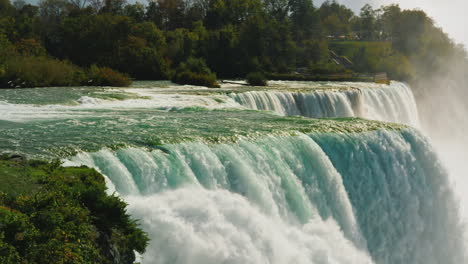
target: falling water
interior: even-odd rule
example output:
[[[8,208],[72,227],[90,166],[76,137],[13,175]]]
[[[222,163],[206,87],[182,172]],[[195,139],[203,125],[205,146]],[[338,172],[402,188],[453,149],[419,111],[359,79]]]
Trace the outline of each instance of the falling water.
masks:
[[[70,164],[84,164],[96,168],[109,177],[116,189],[129,203],[132,214],[141,219],[144,229],[149,232],[152,242],[142,263],[435,263],[463,263],[461,231],[454,199],[444,170],[427,141],[418,133],[412,130],[398,131],[379,131],[356,134],[317,134],[292,137],[270,137],[254,142],[242,141],[237,144],[215,144],[189,143],[166,145],[164,151],[133,148],[80,154],[71,159]]]
[[[385,264],[404,263],[455,264],[466,263],[463,241],[464,230],[459,221],[457,203],[446,171],[432,147],[421,133],[407,127],[353,119],[339,121],[317,120],[299,117],[282,117],[268,112],[245,111],[245,108],[273,111],[283,116],[300,115],[311,117],[360,117],[408,124],[419,128],[418,112],[410,88],[402,83],[392,82],[391,86],[359,84],[330,84],[345,86],[345,89],[286,89],[226,92],[222,90],[213,95],[202,89],[182,88],[171,94],[170,89],[144,88],[119,92],[129,98],[122,101],[108,100],[115,91],[105,91],[98,96],[83,88],[67,90],[72,96],[45,92],[47,96],[27,96],[19,99],[8,91],[1,93],[0,146],[4,151],[43,155],[55,151],[67,157],[65,165],[88,165],[105,174],[110,192],[116,192],[129,203],[129,212],[138,219],[152,241],[139,262],[160,264],[213,263],[267,263],[272,264],[295,263],[368,263]],[[36,98],[55,99],[35,105]],[[39,95],[46,89],[33,90]],[[68,102],[71,96],[76,102]],[[190,109],[191,104],[199,108]]]
[[[322,90],[310,92],[289,92],[267,91],[251,91],[243,93],[231,94],[230,96],[242,105],[248,108],[258,110],[266,110],[273,111],[285,116],[298,115],[315,118],[334,117],[361,117],[376,120],[403,123],[419,127],[419,119],[417,113],[417,109],[414,97],[409,86],[403,83],[397,82],[392,82],[390,86],[364,87],[342,90]]]

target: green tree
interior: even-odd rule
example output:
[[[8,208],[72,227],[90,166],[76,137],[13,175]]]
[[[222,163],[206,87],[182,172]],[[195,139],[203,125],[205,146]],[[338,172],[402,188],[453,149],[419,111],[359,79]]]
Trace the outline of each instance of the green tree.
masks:
[[[114,67],[119,70],[128,73],[133,77],[138,79],[153,80],[163,80],[169,78],[167,66],[165,61],[155,48],[148,45],[145,39],[133,36],[130,36],[126,42],[119,46],[118,55],[119,53],[119,63]]]
[[[354,14],[350,9],[343,5],[338,4],[335,0],[331,1],[327,0],[321,6],[319,10],[320,16],[322,20],[323,29],[327,36],[339,37],[348,35],[351,31],[351,19],[353,18]]]
[[[204,55],[210,68],[215,69],[219,76],[226,77],[236,77],[240,71],[242,71],[241,61],[238,56],[241,52],[239,43],[240,43],[238,30],[232,25],[228,25],[218,30],[208,31],[208,35],[206,40],[203,45],[204,49]]]
[[[104,0],[104,4],[100,12],[104,13],[108,13],[116,15],[122,15],[124,12],[124,8],[126,5],[126,0]]]
[[[381,9],[381,13],[379,24],[381,28],[382,39],[386,40],[393,41],[396,36],[398,35],[398,31],[400,27],[401,22],[399,18],[401,14],[401,8],[397,5],[391,5],[387,6],[383,6]]]
[[[185,26],[185,17],[186,3],[182,0],[161,0],[159,1],[151,1],[148,6],[147,11],[147,17],[157,25],[157,26],[165,31],[174,30]]]
[[[219,29],[229,24],[239,26],[251,16],[263,14],[265,11],[263,8],[263,3],[259,0],[231,0],[227,1],[221,0],[210,0],[209,4],[209,8],[205,20],[205,24],[208,29]]]
[[[309,39],[320,35],[320,22],[319,15],[316,11],[311,0],[289,0],[290,19],[291,19],[296,37],[297,40]]]
[[[290,5],[289,0],[265,0],[264,3],[266,12],[276,20],[279,21],[284,21],[288,17],[290,9]]]
[[[123,9],[123,13],[124,15],[132,18],[137,22],[143,22],[145,18],[145,6],[142,4],[138,2],[134,3],[136,4],[132,4],[126,5]]]
[[[13,7],[10,2],[9,0],[0,0],[0,15],[4,16],[11,15],[13,11]]]
[[[367,4],[361,9],[360,16],[360,30],[358,33],[360,39],[365,40],[373,40],[377,38],[379,34],[379,32],[377,32],[377,24],[376,11],[368,4]]]

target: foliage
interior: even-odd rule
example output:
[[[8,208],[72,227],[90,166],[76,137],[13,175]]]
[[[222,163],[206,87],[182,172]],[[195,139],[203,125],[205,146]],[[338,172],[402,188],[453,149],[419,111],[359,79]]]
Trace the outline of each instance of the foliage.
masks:
[[[321,31],[320,27],[320,23],[319,14],[313,5],[312,1],[306,0],[291,0],[289,3],[291,12],[290,17],[294,30],[296,34],[296,39],[308,39],[320,36]]]
[[[310,69],[313,74],[333,74],[352,71],[371,74],[384,71],[392,78],[405,81],[420,80],[431,73],[444,71],[446,60],[456,59],[461,66],[466,64],[466,50],[454,43],[422,10],[403,10],[397,5],[383,6],[377,10],[366,4],[358,14],[334,0],[328,0],[316,7],[311,0],[170,0],[150,1],[147,6],[137,3],[127,4],[126,0],[42,0],[38,6],[18,2],[13,7],[8,0],[1,0],[0,5],[0,75],[5,76],[5,56],[20,56],[33,58],[47,57],[69,62],[83,68],[88,68],[92,65],[114,69],[136,79],[166,79],[172,76],[182,82],[199,79],[198,83],[209,83],[213,81],[213,76],[188,71],[183,73],[177,68],[192,57],[203,59],[210,69],[215,70],[219,78],[243,77],[250,72],[289,74],[304,68]],[[329,50],[351,60],[353,66],[346,65],[345,69],[338,65]],[[178,76],[173,75],[178,70]]]
[[[262,73],[258,72],[251,72],[253,73],[249,73],[246,77],[247,83],[252,86],[267,86],[267,80],[265,76]]]
[[[68,86],[79,85],[85,82],[85,72],[80,68],[71,64],[71,63],[46,57],[26,56],[15,56],[13,57],[9,57],[5,62],[5,72],[0,78],[0,87],[11,88],[37,87],[54,86]]]
[[[107,67],[97,67],[96,65],[92,65],[89,70],[88,77],[90,79],[88,82],[93,85],[100,86],[108,86],[125,87],[130,85],[131,81],[127,75],[117,72]]]
[[[147,235],[139,229],[137,223],[129,217],[125,210],[126,204],[114,195],[107,195],[104,178],[95,171],[84,167],[76,168],[65,168],[50,163],[39,161],[13,160],[3,155],[0,159],[0,179],[4,180],[13,177],[17,179],[23,179],[24,185],[17,185],[14,191],[4,189],[0,190],[0,263],[133,263],[135,259],[134,250],[143,253],[148,241]],[[34,181],[34,190],[28,185]]]
[[[309,69],[312,74],[330,74],[345,73],[346,69],[342,66],[332,62],[325,62],[311,63]]]
[[[93,66],[87,71],[66,61],[62,61],[44,56],[26,56],[18,55],[16,56],[9,56],[6,60],[3,67],[0,67],[0,87],[9,88],[43,87],[58,86],[73,86],[88,85],[111,86],[127,86],[131,84],[129,77],[106,67],[101,68]]]
[[[354,15],[350,9],[343,5],[338,4],[335,0],[331,1],[327,0],[320,6],[319,13],[321,18],[322,26],[326,36],[331,36],[336,38],[340,38],[343,36],[348,36],[351,32],[351,20]]]
[[[35,56],[37,57],[46,56],[46,51],[44,47],[35,39],[22,39],[17,42],[14,45],[16,52],[24,56]]]
[[[411,64],[406,56],[393,48],[391,43],[387,42],[344,41],[330,42],[330,48],[339,54],[347,57],[354,62],[353,70],[357,72],[365,72],[370,73],[383,72],[387,72],[392,79],[409,80],[413,77],[413,70]]]
[[[188,84],[193,85],[204,86],[212,88],[216,88],[220,87],[217,82],[216,75],[213,73],[211,71],[206,64],[203,59],[196,58],[190,57],[187,61],[180,64],[175,73],[172,81],[179,84]]]

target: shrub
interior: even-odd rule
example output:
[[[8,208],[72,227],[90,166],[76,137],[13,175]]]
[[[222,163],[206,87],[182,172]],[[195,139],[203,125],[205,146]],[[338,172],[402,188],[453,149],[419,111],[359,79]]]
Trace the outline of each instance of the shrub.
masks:
[[[220,87],[217,81],[216,76],[208,67],[203,59],[199,59],[191,57],[185,62],[180,64],[175,73],[172,79],[172,81],[178,84],[186,84],[193,85],[204,86],[212,88],[218,88]]]
[[[128,76],[128,75],[120,73],[111,69],[107,67],[98,67],[94,65],[89,68],[88,74],[88,79],[89,77],[88,85],[103,86],[109,86],[124,87],[129,86],[132,82]]]
[[[4,72],[0,80],[0,86],[7,88],[41,87],[54,86],[66,86],[79,85],[85,81],[85,75],[82,69],[67,62],[45,57],[36,57],[16,56],[7,58],[4,68]]]
[[[48,57],[40,56],[12,56],[8,58],[3,66],[0,65],[0,87],[7,88],[26,88],[39,87],[62,86],[97,85],[98,86],[129,86],[131,82],[130,78],[126,75],[115,71],[106,67],[101,68],[93,65],[87,72],[81,68],[66,61],[62,61]]]
[[[180,73],[176,73],[176,75],[173,81],[176,83],[181,84],[187,84],[199,86],[204,86],[212,88],[217,88],[220,86],[217,83],[216,77],[212,75],[210,75],[194,73],[190,71],[185,71]]]
[[[148,237],[138,226],[136,222],[126,213],[126,204],[118,197],[106,194],[106,187],[104,177],[92,169],[83,167],[67,168],[41,161],[12,161],[5,156],[0,158],[0,180],[11,178],[17,178],[20,182],[24,182],[23,188],[19,185],[13,193],[7,188],[0,192],[0,263],[10,264],[17,263],[101,263],[105,264],[118,263],[134,263],[135,257],[134,250],[143,253],[148,243]],[[29,189],[32,179],[37,186],[34,190]]]
[[[265,76],[262,73],[258,72],[251,72],[253,73],[249,73],[246,77],[247,83],[252,86],[267,86],[267,80]]]

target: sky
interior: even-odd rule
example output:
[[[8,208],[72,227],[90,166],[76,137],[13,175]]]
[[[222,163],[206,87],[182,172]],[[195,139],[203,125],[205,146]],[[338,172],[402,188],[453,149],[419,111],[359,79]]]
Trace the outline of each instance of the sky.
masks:
[[[367,3],[371,4],[375,8],[385,5],[396,3],[405,9],[413,9],[417,8],[425,11],[435,21],[438,26],[443,28],[450,36],[453,39],[458,43],[463,43],[468,48],[468,0],[338,0],[336,1],[347,6],[357,13],[359,13],[360,8]],[[315,0],[315,5],[319,5],[325,0]]]

